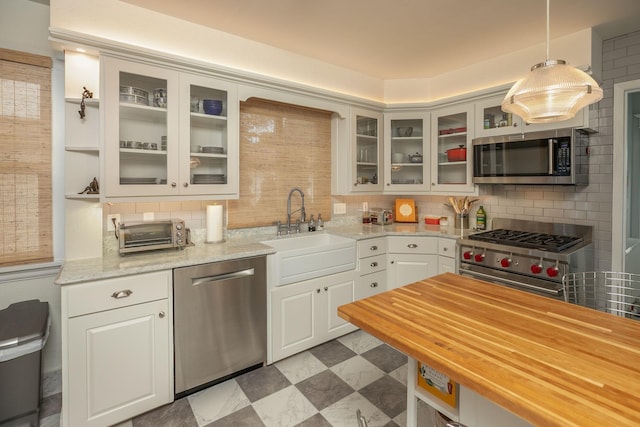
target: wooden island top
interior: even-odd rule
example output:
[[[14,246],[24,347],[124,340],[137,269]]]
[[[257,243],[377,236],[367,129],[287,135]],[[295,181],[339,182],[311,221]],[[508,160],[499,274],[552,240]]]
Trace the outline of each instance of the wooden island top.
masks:
[[[460,384],[476,392],[536,426],[640,426],[640,322],[457,275],[446,273],[339,307],[338,315],[404,353],[438,370]]]

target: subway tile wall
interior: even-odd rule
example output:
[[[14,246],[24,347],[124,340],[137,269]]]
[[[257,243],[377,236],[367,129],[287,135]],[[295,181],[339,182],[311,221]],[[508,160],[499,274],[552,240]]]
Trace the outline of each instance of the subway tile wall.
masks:
[[[480,187],[479,201],[475,203],[471,216],[471,225],[477,208],[482,204],[487,212],[488,224],[497,217],[590,225],[594,226],[595,269],[608,271],[611,267],[611,251],[613,172],[613,84],[640,78],[640,31],[603,41],[602,85],[605,97],[597,104],[591,106],[591,128],[597,131],[590,139],[590,169],[589,186],[539,186],[489,185]],[[141,220],[144,212],[156,212],[156,218],[181,217],[192,229],[205,228],[205,206],[214,202],[194,201],[195,202],[126,203],[114,205],[105,205],[104,214],[121,213],[124,220]],[[348,212],[344,215],[326,215],[334,220],[361,217],[362,202],[367,202],[370,207],[392,208],[396,196],[336,196],[332,197],[332,203],[346,203]],[[427,214],[453,217],[453,210],[445,206],[447,196],[414,196],[420,217]]]

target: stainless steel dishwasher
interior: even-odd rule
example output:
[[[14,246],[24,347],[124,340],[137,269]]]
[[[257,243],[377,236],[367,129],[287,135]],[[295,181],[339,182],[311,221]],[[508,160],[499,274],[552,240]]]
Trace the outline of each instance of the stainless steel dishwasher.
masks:
[[[174,356],[175,394],[178,398],[264,364],[266,360],[267,345],[266,292],[266,256],[256,257],[177,268],[173,271],[174,305]]]

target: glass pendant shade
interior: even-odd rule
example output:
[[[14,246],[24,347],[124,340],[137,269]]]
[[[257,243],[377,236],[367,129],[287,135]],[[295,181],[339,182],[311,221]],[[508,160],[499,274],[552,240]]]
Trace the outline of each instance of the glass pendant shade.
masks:
[[[514,84],[501,104],[503,111],[515,114],[519,116],[528,123],[545,123],[566,120],[574,117],[577,112],[587,105],[597,102],[603,97],[603,92],[594,79],[586,73],[566,64],[564,60],[547,60],[544,62],[533,66],[529,75]]]

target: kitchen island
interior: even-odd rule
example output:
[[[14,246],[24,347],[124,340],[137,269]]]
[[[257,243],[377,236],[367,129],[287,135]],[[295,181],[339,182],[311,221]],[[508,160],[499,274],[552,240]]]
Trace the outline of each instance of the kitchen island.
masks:
[[[640,426],[640,322],[581,307],[449,273],[434,277],[339,307],[338,315],[411,357],[428,365],[460,384],[535,425],[546,426]],[[412,388],[416,378],[408,378],[408,387]]]

